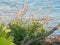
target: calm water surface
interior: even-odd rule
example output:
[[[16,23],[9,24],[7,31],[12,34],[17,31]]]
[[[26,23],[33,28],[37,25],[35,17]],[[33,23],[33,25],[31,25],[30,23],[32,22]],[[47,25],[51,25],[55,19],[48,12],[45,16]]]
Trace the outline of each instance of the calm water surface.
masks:
[[[26,2],[29,9],[27,10],[29,10],[33,13],[34,13],[36,19],[42,18],[43,16],[48,15],[49,15],[50,19],[51,19],[50,23],[50,27],[52,27],[52,28],[59,24],[60,22],[60,0],[49,0],[51,1],[45,0],[27,0]],[[17,14],[16,15],[17,8],[18,10],[23,8],[24,7],[23,4],[24,0],[17,0],[19,1],[13,0],[7,0],[3,1],[5,0],[0,0],[0,22],[4,22],[5,23],[11,21],[11,19],[14,19],[15,19],[15,18]],[[60,33],[60,29],[56,31],[55,34],[55,35],[59,35]],[[30,16],[30,12],[29,11],[24,15],[29,16]],[[8,10],[14,10],[12,12]],[[4,15],[6,15],[7,18],[6,19]],[[48,8],[48,4],[49,6],[51,8]],[[39,11],[36,11],[37,8]],[[15,7],[15,5],[16,5],[16,6]],[[39,13],[36,13],[37,12]],[[13,18],[12,17],[13,15]]]

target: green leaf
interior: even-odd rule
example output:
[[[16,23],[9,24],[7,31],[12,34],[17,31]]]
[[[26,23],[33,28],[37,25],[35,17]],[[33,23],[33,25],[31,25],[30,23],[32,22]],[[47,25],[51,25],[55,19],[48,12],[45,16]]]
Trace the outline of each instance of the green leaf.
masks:
[[[0,37],[0,45],[16,45],[3,37]]]

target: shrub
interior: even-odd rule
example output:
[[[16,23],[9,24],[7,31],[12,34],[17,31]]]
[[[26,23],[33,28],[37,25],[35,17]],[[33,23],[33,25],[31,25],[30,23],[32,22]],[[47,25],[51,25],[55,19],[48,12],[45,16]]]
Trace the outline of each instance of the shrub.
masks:
[[[26,30],[24,26],[23,22],[16,22],[18,21],[9,23],[9,26],[12,31],[11,34],[12,35],[14,36],[14,43],[19,44],[20,44],[20,43],[26,35]]]
[[[9,26],[12,31],[10,34],[14,36],[14,43],[17,43],[15,44],[20,45],[23,39],[24,40],[26,37],[25,43],[26,43],[33,38],[36,38],[44,34],[45,32],[46,34],[45,28],[44,30],[44,26],[41,22],[35,21],[31,22],[33,23],[28,23],[26,24],[22,22],[24,21],[13,21],[15,22],[11,22],[10,21]],[[35,43],[34,45],[36,45]]]

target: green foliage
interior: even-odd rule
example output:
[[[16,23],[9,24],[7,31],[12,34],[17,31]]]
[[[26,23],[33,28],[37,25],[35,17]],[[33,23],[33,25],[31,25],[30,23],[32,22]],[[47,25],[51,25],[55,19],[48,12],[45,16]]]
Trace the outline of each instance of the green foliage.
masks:
[[[4,37],[0,37],[0,45],[16,45],[5,38]]]
[[[12,43],[13,37],[11,36],[7,37],[8,33],[9,32],[5,32],[8,31],[6,27],[5,28],[4,24],[0,22],[0,45],[16,45]]]
[[[45,33],[44,26],[45,25],[41,24],[41,22],[35,21],[30,24],[28,24],[28,32],[29,30],[28,34],[34,37],[31,38],[42,36],[40,35],[43,35]]]
[[[10,21],[9,26],[12,31],[10,34],[14,36],[14,43],[17,43],[15,44],[20,45],[22,40],[26,37],[28,37],[25,42],[25,43],[32,39],[32,38],[36,38],[44,34],[45,32],[46,34],[45,28],[44,30],[44,25],[42,24],[40,23],[42,22],[34,21],[31,23],[26,23],[28,24],[23,23],[22,19],[21,21],[17,21],[11,22]],[[36,43],[35,42],[35,44],[36,44]]]
[[[0,22],[0,36],[5,37],[6,37],[7,33],[5,31],[6,28],[3,23]]]
[[[12,30],[11,35],[15,36],[14,37],[14,41],[16,44],[20,44],[20,43],[26,35],[26,30],[24,26],[23,22],[16,22],[18,21],[9,23],[10,29]]]

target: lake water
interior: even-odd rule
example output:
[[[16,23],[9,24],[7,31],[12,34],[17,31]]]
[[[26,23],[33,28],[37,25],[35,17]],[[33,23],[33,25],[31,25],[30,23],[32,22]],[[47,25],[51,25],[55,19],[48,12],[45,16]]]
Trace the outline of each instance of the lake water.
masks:
[[[35,17],[35,19],[38,19],[44,17],[45,15],[49,15],[50,18],[50,24],[49,25],[50,25],[50,27],[52,27],[52,28],[54,27],[60,23],[60,0],[26,0],[26,2],[24,3],[24,0],[18,0],[17,2],[16,0],[6,0],[4,1],[4,0],[0,0],[0,22],[4,22],[5,23],[12,20],[11,19],[15,19],[17,14],[16,13],[17,10],[22,10],[22,9],[24,10],[23,7],[24,7],[23,3],[27,5],[27,9],[28,9],[27,13],[25,14],[27,17],[31,15],[30,13],[32,12],[34,14]],[[54,34],[56,35],[59,35],[60,34],[60,29],[55,32]],[[27,3],[27,4],[26,3]],[[38,11],[37,10],[38,10]]]

